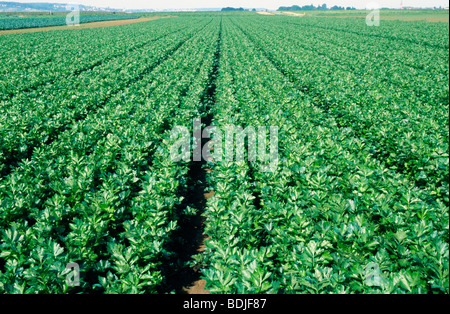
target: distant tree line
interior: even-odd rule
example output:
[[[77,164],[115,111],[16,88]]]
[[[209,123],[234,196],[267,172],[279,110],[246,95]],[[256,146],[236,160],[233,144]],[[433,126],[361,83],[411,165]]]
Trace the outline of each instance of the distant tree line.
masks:
[[[307,5],[301,6],[295,5],[288,7],[282,6],[277,10],[282,11],[299,11],[318,10],[356,10],[356,8],[352,7],[344,7],[338,6],[336,5],[329,8],[328,8],[326,4],[315,6],[312,3],[311,5]]]
[[[241,7],[242,8],[225,7],[227,8],[222,8],[221,12],[222,11],[245,11],[245,9]]]

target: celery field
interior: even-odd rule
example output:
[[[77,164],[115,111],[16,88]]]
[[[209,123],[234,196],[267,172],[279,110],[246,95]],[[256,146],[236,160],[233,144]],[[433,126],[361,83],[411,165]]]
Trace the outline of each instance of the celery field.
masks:
[[[178,13],[169,18],[111,27],[0,35],[0,294],[73,294],[183,293],[200,280],[209,294],[297,294],[338,293],[449,294],[449,24],[445,22],[382,20],[379,27],[367,27],[364,18],[274,15],[251,13]],[[232,125],[247,130],[276,130],[277,156],[270,171],[261,171],[260,155],[252,159],[250,131],[245,138],[244,158],[225,159],[225,137],[212,136],[214,158],[195,160],[195,150],[207,141],[195,142],[196,127],[192,119],[201,119],[202,127],[212,126],[215,131]],[[180,126],[189,131],[190,158],[175,161],[170,155],[176,139],[173,130]],[[236,136],[230,147],[242,153]],[[6,29],[14,26],[1,18],[0,27]]]

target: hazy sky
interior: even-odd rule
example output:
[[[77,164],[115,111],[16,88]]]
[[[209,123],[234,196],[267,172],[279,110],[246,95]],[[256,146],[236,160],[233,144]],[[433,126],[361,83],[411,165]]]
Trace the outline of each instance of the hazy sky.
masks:
[[[280,6],[301,5],[313,4],[317,5],[325,3],[330,7],[334,5],[345,6],[353,6],[359,9],[366,8],[366,4],[376,3],[383,7],[399,8],[402,1],[404,6],[425,7],[441,6],[445,7],[449,6],[449,0],[318,0],[320,1],[312,0],[124,0],[33,0],[9,0],[19,2],[39,2],[62,3],[76,3],[94,6],[103,7],[137,9],[137,8],[154,9],[183,8],[220,8],[229,6],[233,7],[258,8],[266,8],[272,10],[278,9]]]

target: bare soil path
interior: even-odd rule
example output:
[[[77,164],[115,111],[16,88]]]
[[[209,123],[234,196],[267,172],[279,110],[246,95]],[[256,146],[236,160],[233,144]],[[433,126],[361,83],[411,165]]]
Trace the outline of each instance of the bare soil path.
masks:
[[[187,177],[187,183],[188,189],[184,195],[185,199],[181,205],[180,209],[190,207],[197,210],[195,215],[184,215],[179,218],[178,223],[178,229],[174,231],[173,240],[167,247],[167,251],[172,252],[172,259],[162,266],[162,273],[166,278],[166,282],[161,288],[160,293],[173,292],[177,294],[210,294],[206,287],[207,283],[202,277],[202,273],[201,269],[207,266],[198,262],[194,262],[196,256],[200,255],[205,249],[205,241],[210,238],[205,232],[205,218],[203,214],[207,208],[207,200],[214,196],[214,192],[208,184],[208,176],[213,170],[208,168],[206,159],[202,155],[199,161],[191,161]],[[222,30],[222,21],[220,24],[212,68],[206,85],[206,89],[200,101],[202,105],[200,109],[201,123],[207,126],[211,125],[213,119],[216,97],[217,79],[219,75],[219,71],[221,52]],[[200,146],[203,147],[207,144],[208,139],[199,136]]]
[[[282,12],[282,14],[293,16],[296,16],[301,17],[306,16],[306,13],[302,13],[288,12]]]

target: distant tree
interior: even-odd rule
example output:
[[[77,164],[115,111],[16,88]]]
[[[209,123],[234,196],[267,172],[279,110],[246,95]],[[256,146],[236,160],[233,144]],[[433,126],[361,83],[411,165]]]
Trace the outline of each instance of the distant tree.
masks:
[[[244,11],[244,10],[241,6],[241,8],[225,7],[227,8],[222,8],[221,12],[222,11]]]
[[[301,8],[301,10],[309,10],[307,11],[311,10],[315,10],[317,8],[312,4],[310,5],[306,5]]]
[[[306,5],[302,6],[294,5],[289,7],[283,6],[279,7],[278,11],[298,11],[305,10],[303,11],[320,10],[346,10],[346,8],[344,7],[338,6],[336,5],[330,8],[328,8],[326,4],[318,5],[320,6],[316,7],[312,4],[310,5]],[[347,10],[357,10],[353,7],[347,7]]]

